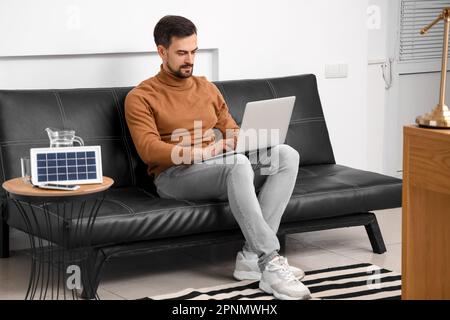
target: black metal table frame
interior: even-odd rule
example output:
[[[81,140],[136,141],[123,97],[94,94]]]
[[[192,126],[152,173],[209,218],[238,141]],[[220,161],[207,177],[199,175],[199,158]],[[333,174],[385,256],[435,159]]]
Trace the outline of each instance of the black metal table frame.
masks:
[[[25,231],[28,236],[31,250],[31,266],[29,282],[25,300],[33,300],[37,298],[37,292],[40,288],[38,299],[44,300],[48,297],[52,300],[62,298],[66,299],[69,294],[74,300],[79,298],[77,291],[80,287],[67,288],[67,266],[74,266],[79,268],[80,276],[79,282],[84,288],[92,291],[91,277],[85,273],[90,271],[87,264],[92,253],[91,243],[92,231],[98,212],[105,198],[106,190],[98,192],[85,195],[79,195],[55,197],[27,196],[8,193],[8,197],[17,207],[25,226]],[[77,201],[81,207],[74,213],[74,205]],[[51,204],[57,206],[54,213],[50,208]],[[99,299],[97,292],[94,298]],[[76,276],[77,269],[75,267],[74,271]]]

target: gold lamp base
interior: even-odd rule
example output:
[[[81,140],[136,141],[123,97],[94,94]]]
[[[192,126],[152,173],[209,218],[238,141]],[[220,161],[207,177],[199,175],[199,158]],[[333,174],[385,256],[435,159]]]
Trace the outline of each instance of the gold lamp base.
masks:
[[[442,106],[438,105],[432,112],[422,116],[416,118],[416,123],[420,126],[422,126],[431,128],[435,128],[450,129],[450,110],[446,105]]]

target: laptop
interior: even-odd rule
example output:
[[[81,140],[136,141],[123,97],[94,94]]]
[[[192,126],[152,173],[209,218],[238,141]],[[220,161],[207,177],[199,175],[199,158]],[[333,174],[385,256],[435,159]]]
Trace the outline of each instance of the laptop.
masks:
[[[295,96],[267,100],[257,101],[247,103],[239,133],[235,150],[219,154],[201,162],[206,162],[215,159],[222,158],[230,155],[242,153],[251,153],[261,149],[269,149],[277,145],[284,143],[286,138],[294,106],[296,98]]]

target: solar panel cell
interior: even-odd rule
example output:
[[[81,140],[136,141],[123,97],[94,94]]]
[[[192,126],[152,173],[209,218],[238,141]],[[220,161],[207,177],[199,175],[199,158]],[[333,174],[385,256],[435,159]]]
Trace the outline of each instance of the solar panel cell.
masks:
[[[51,167],[47,168],[47,173],[50,174],[56,174],[57,170],[57,168],[55,167]]]
[[[58,174],[63,174],[67,173],[67,168],[65,167],[59,167],[57,168]]]
[[[73,166],[69,166],[68,168],[67,166],[67,171],[70,173],[76,173],[77,171],[77,167]]]

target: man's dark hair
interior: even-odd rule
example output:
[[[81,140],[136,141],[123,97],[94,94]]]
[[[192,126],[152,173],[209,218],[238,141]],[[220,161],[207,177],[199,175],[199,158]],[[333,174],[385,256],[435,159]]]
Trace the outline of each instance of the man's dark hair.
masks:
[[[188,19],[181,16],[167,15],[160,20],[155,27],[154,32],[154,38],[156,45],[161,45],[167,48],[171,45],[171,40],[173,36],[181,38],[190,36],[197,33],[196,26]]]

